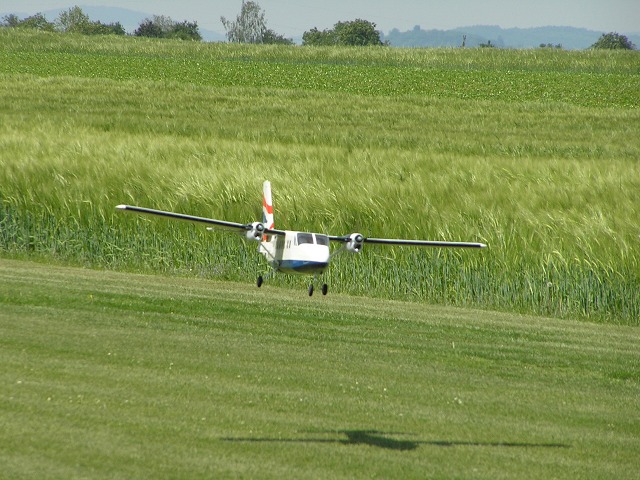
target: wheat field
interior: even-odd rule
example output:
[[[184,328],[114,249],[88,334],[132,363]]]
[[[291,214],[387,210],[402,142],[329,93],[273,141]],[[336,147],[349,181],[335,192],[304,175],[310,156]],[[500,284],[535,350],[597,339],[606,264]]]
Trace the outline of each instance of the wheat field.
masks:
[[[0,186],[0,253],[7,258],[33,258],[93,267],[251,281],[257,269],[253,246],[190,226],[117,215],[114,205],[128,203],[241,222],[260,219],[260,186],[266,178],[273,183],[277,227],[341,234],[357,232],[373,236],[485,242],[490,248],[477,252],[370,247],[357,257],[339,257],[326,278],[336,292],[637,325],[640,317],[639,211],[640,173],[640,71],[637,52],[587,52],[470,50],[330,49],[240,46],[23,33],[2,30],[0,34]],[[278,276],[274,284],[299,288],[306,280]]]

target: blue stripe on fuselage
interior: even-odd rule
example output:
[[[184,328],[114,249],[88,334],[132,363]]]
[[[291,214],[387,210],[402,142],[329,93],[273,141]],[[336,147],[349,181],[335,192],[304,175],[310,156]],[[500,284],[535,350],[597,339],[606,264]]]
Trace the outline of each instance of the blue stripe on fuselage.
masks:
[[[287,273],[321,273],[328,267],[328,262],[309,261],[299,260],[283,260],[279,262],[277,269],[280,271]]]

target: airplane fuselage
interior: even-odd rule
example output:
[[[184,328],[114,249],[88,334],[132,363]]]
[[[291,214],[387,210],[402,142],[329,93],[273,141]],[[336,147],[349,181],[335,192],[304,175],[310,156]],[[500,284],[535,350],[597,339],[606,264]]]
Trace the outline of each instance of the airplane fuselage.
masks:
[[[260,244],[260,252],[264,254],[271,267],[275,270],[286,273],[313,274],[322,274],[329,265],[330,257],[329,239],[327,235],[306,232],[286,231],[284,235],[272,236]]]

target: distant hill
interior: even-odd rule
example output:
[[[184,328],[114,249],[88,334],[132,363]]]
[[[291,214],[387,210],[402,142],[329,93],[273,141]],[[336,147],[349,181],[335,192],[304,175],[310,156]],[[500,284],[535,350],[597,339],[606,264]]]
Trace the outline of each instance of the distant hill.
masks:
[[[402,33],[397,29],[392,30],[382,39],[389,42],[391,46],[404,47],[460,47],[466,34],[465,47],[475,47],[486,43],[502,48],[536,48],[543,44],[561,45],[565,49],[586,49],[596,42],[603,32],[573,27],[541,27],[521,29],[517,28],[504,29],[498,26],[474,26],[464,27],[448,30],[423,30],[418,25],[411,30]],[[640,47],[640,35],[626,35],[637,47]]]

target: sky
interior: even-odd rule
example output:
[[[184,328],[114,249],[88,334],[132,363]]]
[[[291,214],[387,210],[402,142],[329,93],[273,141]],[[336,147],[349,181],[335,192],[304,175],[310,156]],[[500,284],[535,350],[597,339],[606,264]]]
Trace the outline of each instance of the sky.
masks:
[[[256,0],[265,13],[267,27],[286,37],[300,36],[315,26],[319,29],[332,28],[335,23],[359,18],[376,23],[377,29],[387,34],[393,27],[403,31],[409,30],[418,25],[423,29],[448,29],[465,26],[480,25],[497,25],[503,28],[522,28],[548,26],[571,26],[603,32],[614,32],[625,34],[640,33],[640,0],[397,0]],[[166,15],[177,21],[196,21],[200,28],[225,33],[219,18],[235,19],[241,8],[243,0],[11,0],[1,0],[0,13],[33,14],[59,8],[67,9],[75,5],[119,7],[154,15]]]

